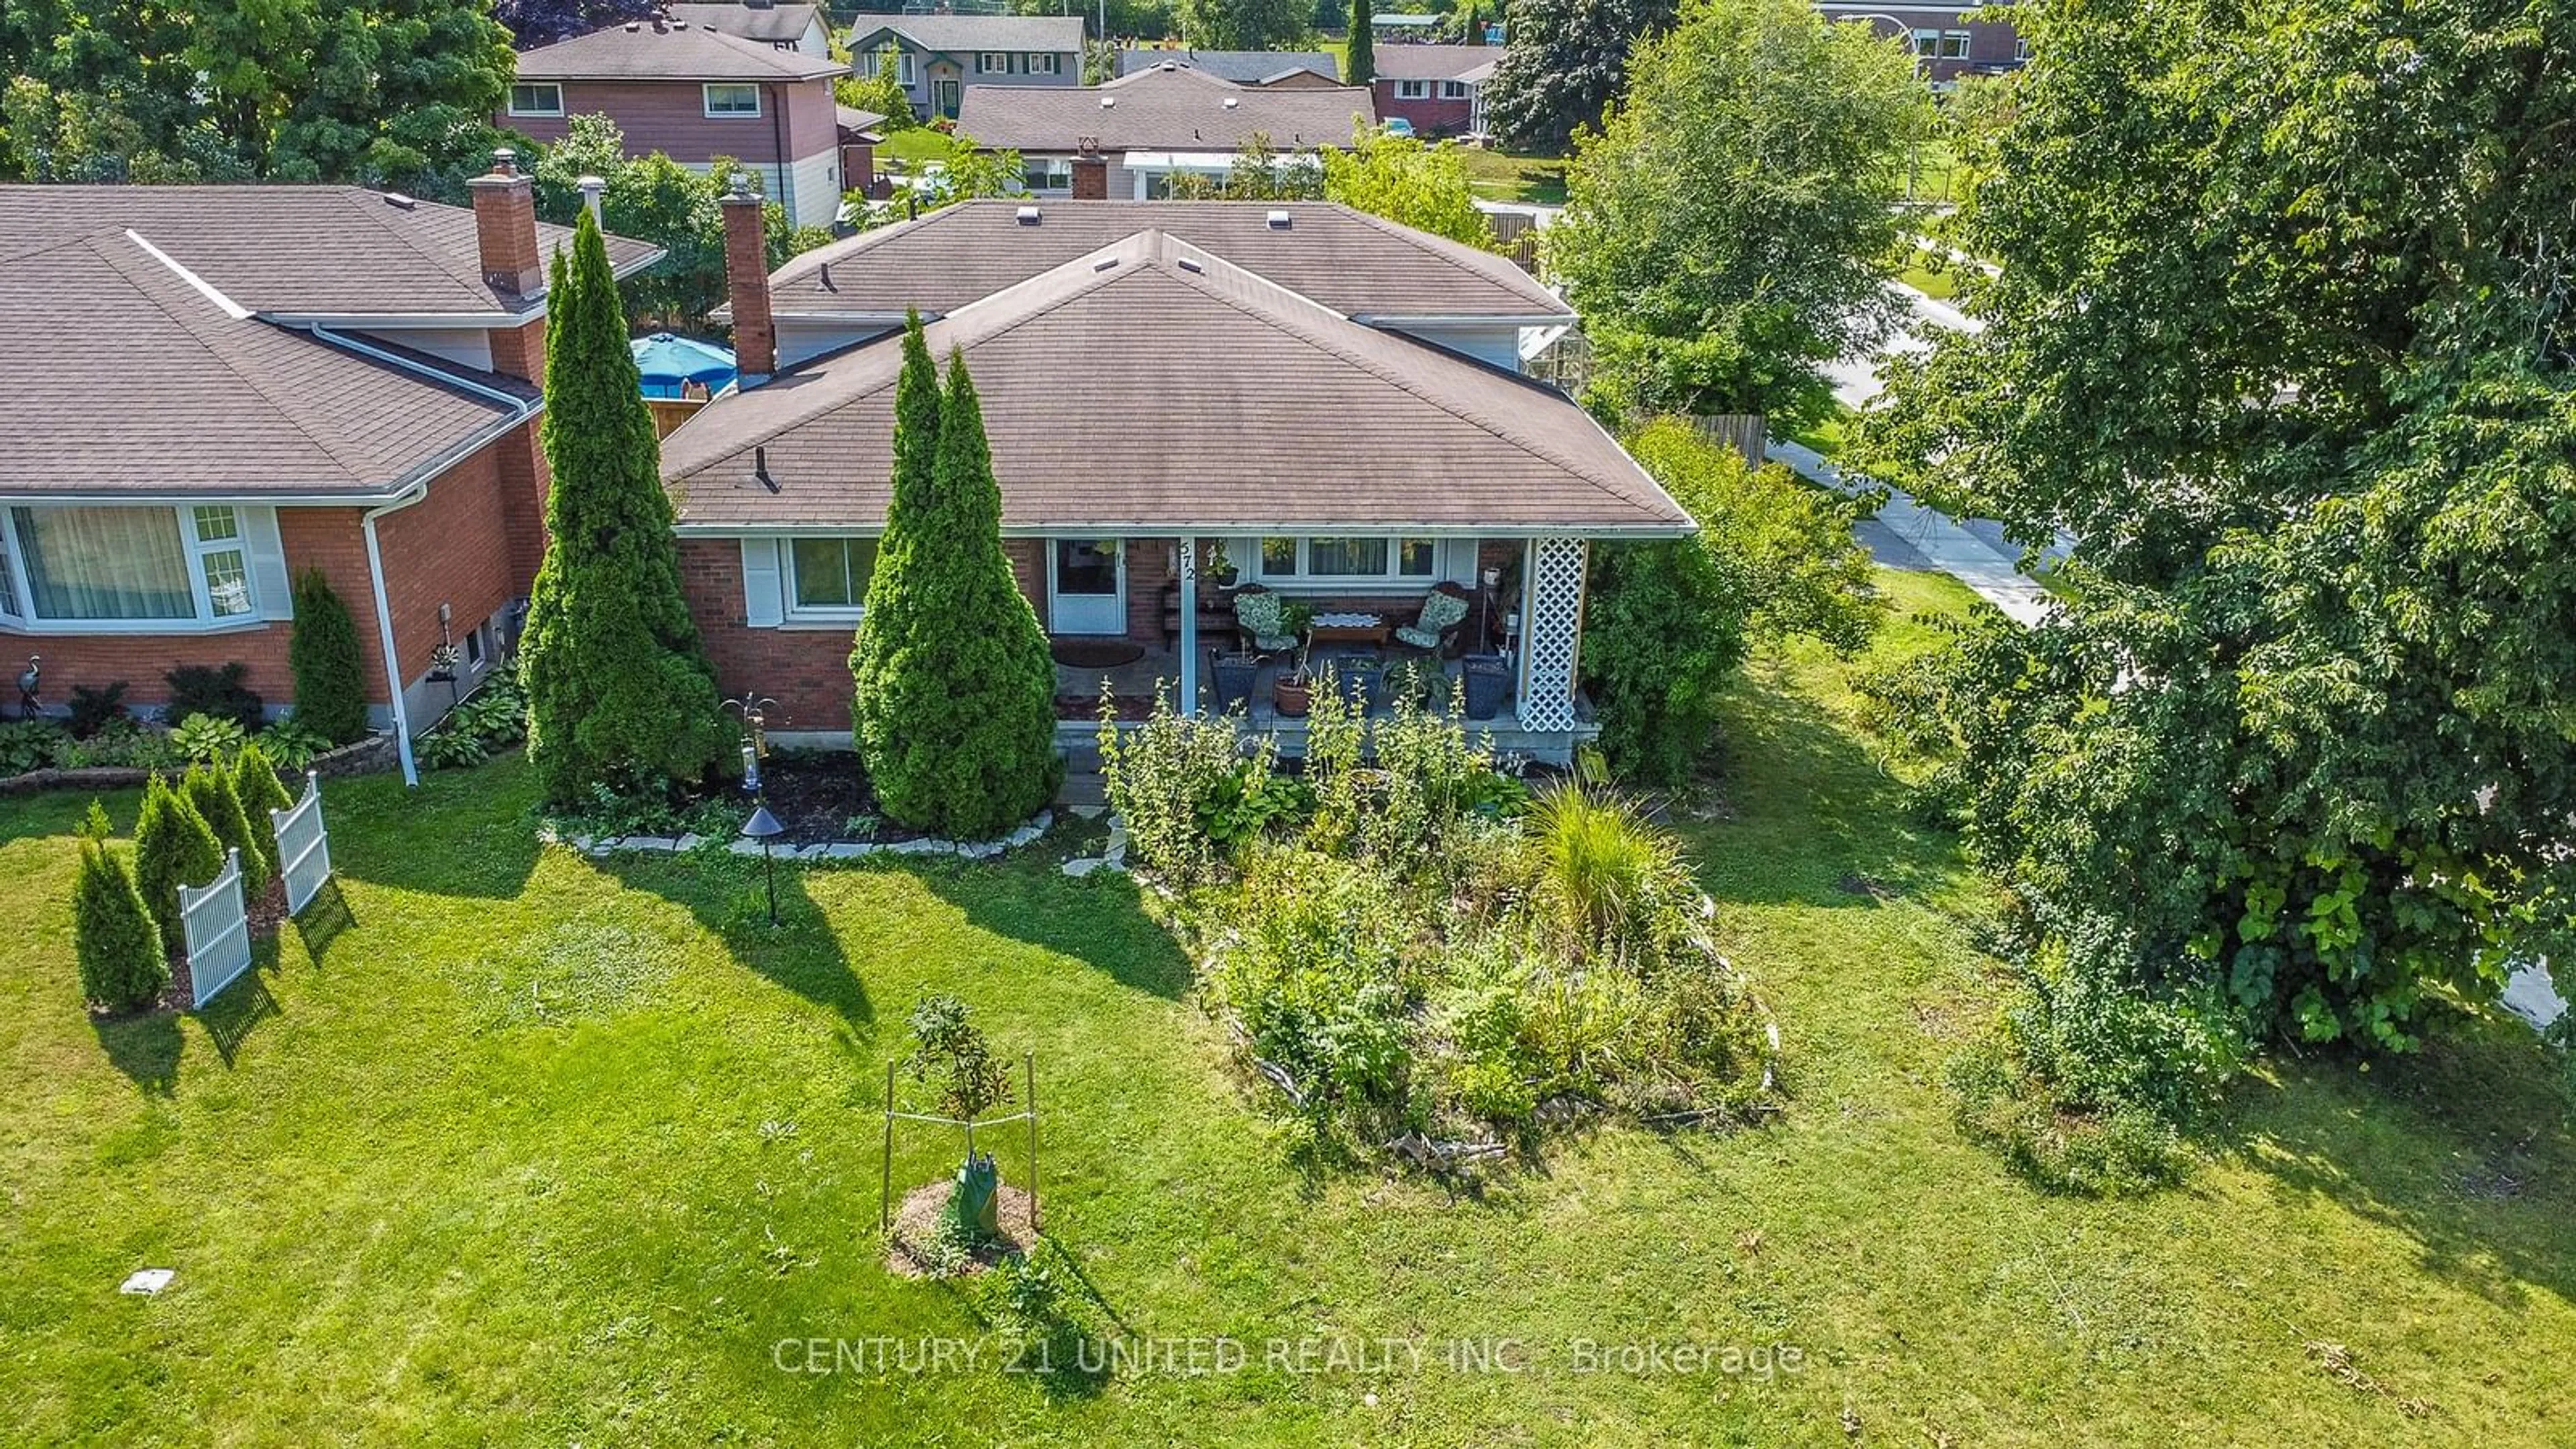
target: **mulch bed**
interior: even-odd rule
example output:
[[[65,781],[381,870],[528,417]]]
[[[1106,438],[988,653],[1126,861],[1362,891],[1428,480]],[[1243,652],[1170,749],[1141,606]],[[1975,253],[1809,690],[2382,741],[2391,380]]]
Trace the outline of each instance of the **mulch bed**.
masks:
[[[245,912],[253,941],[275,936],[288,920],[283,879],[271,881],[263,894],[245,900]],[[194,1009],[192,1002],[193,982],[185,952],[171,954],[169,962],[171,984],[148,1011],[189,1011]]]
[[[894,1215],[885,1264],[888,1271],[904,1278],[929,1277],[927,1246],[935,1240],[938,1221],[954,1194],[954,1182],[944,1180],[921,1185],[908,1192]],[[965,1274],[980,1272],[1012,1257],[1024,1257],[1036,1247],[1036,1236],[1030,1225],[1030,1202],[1026,1192],[1004,1183],[997,1188],[1000,1238],[980,1245],[961,1271]]]
[[[762,763],[763,796],[771,812],[788,828],[787,842],[804,844],[849,838],[848,821],[855,817],[877,815],[877,803],[853,755],[817,755],[809,756],[778,755]],[[908,833],[889,825],[879,827],[878,838],[895,839]]]

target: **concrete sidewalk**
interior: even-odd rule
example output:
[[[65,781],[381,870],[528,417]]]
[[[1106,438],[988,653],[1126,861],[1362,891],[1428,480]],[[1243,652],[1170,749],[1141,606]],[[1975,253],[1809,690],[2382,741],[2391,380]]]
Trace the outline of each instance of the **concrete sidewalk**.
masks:
[[[1855,533],[1879,561],[1894,567],[1924,569],[1948,573],[2018,623],[2031,625],[2047,615],[2053,601],[2044,589],[2019,571],[2016,556],[1935,510],[1923,506],[1903,491],[1890,489],[1888,501],[1875,518],[1862,523]],[[1767,455],[1821,485],[1847,495],[1860,490],[1812,448],[1781,439],[1768,444]]]

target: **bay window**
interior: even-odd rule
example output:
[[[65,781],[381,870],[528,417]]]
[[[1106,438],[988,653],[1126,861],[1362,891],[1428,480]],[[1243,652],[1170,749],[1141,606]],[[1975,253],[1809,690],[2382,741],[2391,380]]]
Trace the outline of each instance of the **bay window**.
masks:
[[[1437,548],[1434,539],[1366,535],[1347,536],[1271,536],[1260,539],[1258,578],[1275,582],[1330,584],[1370,581],[1430,583],[1437,575]]]
[[[242,510],[229,505],[155,506],[17,506],[9,509],[0,536],[0,616],[26,624],[121,627],[156,624],[180,629],[250,622],[259,616],[251,559],[250,528]],[[276,552],[272,529],[267,549]]]
[[[873,537],[797,537],[785,551],[788,568],[787,595],[791,617],[854,617],[862,610],[878,550],[878,540]]]

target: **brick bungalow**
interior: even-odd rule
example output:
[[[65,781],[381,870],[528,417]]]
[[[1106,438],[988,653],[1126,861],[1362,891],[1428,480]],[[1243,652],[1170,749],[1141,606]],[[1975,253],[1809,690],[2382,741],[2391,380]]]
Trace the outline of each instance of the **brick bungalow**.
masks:
[[[845,743],[851,690],[846,661],[884,518],[901,315],[921,309],[935,356],[960,347],[975,375],[1003,495],[1002,531],[1021,589],[1051,636],[1134,650],[1121,692],[1149,693],[1158,677],[1195,705],[1216,706],[1214,650],[1235,640],[1234,601],[1250,585],[1305,602],[1335,620],[1337,648],[1389,652],[1436,594],[1468,604],[1422,657],[1449,671],[1471,646],[1509,660],[1511,712],[1496,721],[1498,743],[1560,761],[1597,729],[1574,683],[1589,540],[1687,536],[1692,520],[1568,397],[1518,375],[1516,338],[1569,320],[1563,304],[1503,258],[1326,203],[972,202],[820,249],[763,276],[754,199],[728,201],[732,313],[746,386],[716,399],[663,442],[664,476],[676,503],[685,585],[723,688],[777,697],[787,739]],[[1097,695],[1101,676],[1067,665],[1058,689],[1078,702]],[[1281,657],[1252,666],[1274,684]],[[1069,741],[1095,727],[1072,719]]]
[[[1963,77],[2002,74],[2026,62],[2027,50],[2011,22],[2010,2],[1980,6],[1869,3],[1865,0],[1820,0],[1816,7],[1830,20],[1865,20],[1879,36],[1904,36],[1917,59],[1918,67],[1937,90],[1949,90]]]
[[[957,129],[985,147],[1020,151],[1028,190],[1038,195],[1093,199],[1158,199],[1168,194],[1172,175],[1186,173],[1222,179],[1245,144],[1259,134],[1281,153],[1348,144],[1355,126],[1375,126],[1377,117],[1368,89],[1359,87],[1242,85],[1174,60],[1134,72],[1095,87],[1032,89],[973,84],[966,87]]]
[[[606,29],[521,53],[508,103],[494,121],[548,145],[567,135],[571,117],[602,113],[617,123],[632,154],[662,152],[681,165],[704,174],[718,157],[729,157],[759,176],[764,194],[780,203],[795,226],[831,226],[844,193],[839,120],[832,82],[850,71],[842,62],[672,18],[658,17]]]
[[[291,706],[292,577],[318,567],[357,619],[377,724],[395,730],[407,770],[409,737],[476,684],[507,648],[543,550],[544,461],[534,439],[545,346],[544,258],[567,234],[536,223],[530,185],[504,154],[494,173],[474,180],[471,211],[348,186],[0,186],[0,250],[16,283],[0,296],[0,330],[13,337],[78,339],[78,346],[12,349],[0,377],[20,421],[0,438],[0,640],[40,660],[39,706],[59,712],[74,687],[127,682],[129,703],[149,708],[167,698],[163,674],[179,665],[242,662],[273,715]],[[621,274],[650,264],[659,249],[612,238],[611,257]],[[433,652],[455,645],[455,680],[433,679]]]
[[[1417,134],[1434,138],[1485,132],[1482,88],[1503,52],[1498,47],[1449,44],[1389,44],[1375,52],[1376,70],[1371,89],[1380,118],[1406,120]]]

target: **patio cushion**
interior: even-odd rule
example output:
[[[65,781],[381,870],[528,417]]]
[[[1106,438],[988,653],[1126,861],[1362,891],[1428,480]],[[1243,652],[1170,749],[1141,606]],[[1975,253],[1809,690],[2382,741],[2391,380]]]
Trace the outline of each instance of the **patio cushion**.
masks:
[[[1437,650],[1441,645],[1441,636],[1439,630],[1429,630],[1408,624],[1395,630],[1395,638],[1405,644],[1421,650]]]
[[[1254,640],[1255,647],[1264,650],[1280,650],[1294,647],[1296,640],[1287,632],[1280,596],[1274,593],[1248,589],[1234,597],[1234,607],[1239,628]]]

